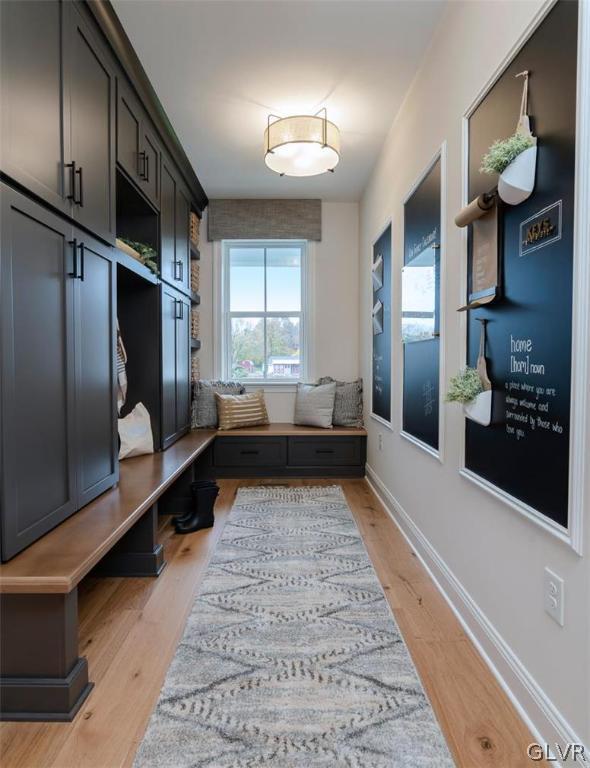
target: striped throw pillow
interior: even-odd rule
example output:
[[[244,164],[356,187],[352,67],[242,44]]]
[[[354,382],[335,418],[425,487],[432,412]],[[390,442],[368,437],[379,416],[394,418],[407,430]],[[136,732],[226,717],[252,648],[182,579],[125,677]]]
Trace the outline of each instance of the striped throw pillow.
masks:
[[[269,422],[263,391],[259,390],[255,392],[241,395],[232,395],[215,393],[218,416],[218,429],[227,430],[268,424]]]

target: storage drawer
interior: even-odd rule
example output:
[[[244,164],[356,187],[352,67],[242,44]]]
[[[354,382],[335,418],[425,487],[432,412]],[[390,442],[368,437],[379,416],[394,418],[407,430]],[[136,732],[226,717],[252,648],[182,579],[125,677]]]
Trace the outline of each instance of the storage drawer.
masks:
[[[362,458],[361,437],[289,437],[288,460],[289,466],[307,467],[322,466],[351,466],[361,464]]]
[[[225,467],[256,466],[265,467],[285,465],[287,456],[287,443],[285,437],[266,437],[262,439],[243,437],[218,437],[214,444],[214,466]]]

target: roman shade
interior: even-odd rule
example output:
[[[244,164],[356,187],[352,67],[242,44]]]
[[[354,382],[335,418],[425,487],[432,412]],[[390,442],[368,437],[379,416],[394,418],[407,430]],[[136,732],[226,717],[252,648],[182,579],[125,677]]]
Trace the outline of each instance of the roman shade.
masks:
[[[296,239],[317,241],[321,240],[321,200],[317,199],[216,199],[210,201],[208,209],[208,241],[230,239]]]

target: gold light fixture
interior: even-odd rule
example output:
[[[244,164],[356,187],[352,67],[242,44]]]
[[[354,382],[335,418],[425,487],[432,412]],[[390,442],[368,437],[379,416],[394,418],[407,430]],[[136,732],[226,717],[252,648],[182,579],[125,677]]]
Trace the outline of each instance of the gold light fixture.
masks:
[[[324,108],[314,115],[301,115],[282,118],[270,114],[264,136],[265,142],[265,162],[268,167],[281,175],[300,177],[319,175],[328,171],[333,172],[340,159],[340,135],[337,126],[328,120],[326,109]]]

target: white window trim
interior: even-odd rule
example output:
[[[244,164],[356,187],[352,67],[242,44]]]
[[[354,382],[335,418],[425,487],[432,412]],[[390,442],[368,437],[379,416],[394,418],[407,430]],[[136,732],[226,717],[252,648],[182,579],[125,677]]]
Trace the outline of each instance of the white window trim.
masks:
[[[214,323],[214,345],[215,357],[214,361],[215,377],[223,379],[230,379],[229,344],[230,314],[228,305],[229,289],[228,246],[262,244],[267,248],[276,245],[283,246],[289,244],[302,246],[302,291],[300,316],[300,336],[302,349],[300,377],[296,378],[276,380],[272,379],[243,379],[246,390],[262,388],[266,391],[295,391],[299,382],[308,380],[312,369],[311,329],[312,325],[311,308],[313,304],[314,276],[312,252],[314,244],[303,240],[226,240],[215,242],[213,247],[214,265],[214,291],[218,310],[215,314]],[[281,312],[267,312],[265,316],[286,316]],[[260,316],[259,312],[239,313],[245,315]]]

